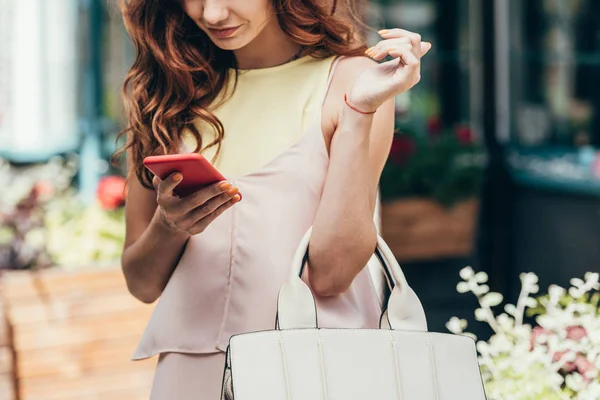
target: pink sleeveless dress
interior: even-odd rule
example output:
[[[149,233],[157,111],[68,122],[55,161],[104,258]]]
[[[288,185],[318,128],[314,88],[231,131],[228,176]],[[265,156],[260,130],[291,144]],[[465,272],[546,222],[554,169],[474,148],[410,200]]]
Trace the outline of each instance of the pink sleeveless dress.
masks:
[[[132,359],[144,359],[160,353],[151,399],[156,400],[219,400],[224,364],[224,354],[231,336],[239,333],[274,329],[277,297],[280,288],[289,275],[292,258],[300,240],[314,220],[318,208],[329,163],[329,158],[322,131],[320,110],[316,119],[295,144],[254,172],[229,180],[243,192],[243,200],[217,218],[203,233],[190,238],[185,250],[154,311]],[[350,289],[339,297],[317,298],[319,324],[323,327],[377,328],[381,311],[379,300],[369,272],[365,269],[358,275]],[[335,69],[336,60],[317,95],[322,105]],[[298,107],[298,99],[290,99],[289,108]]]

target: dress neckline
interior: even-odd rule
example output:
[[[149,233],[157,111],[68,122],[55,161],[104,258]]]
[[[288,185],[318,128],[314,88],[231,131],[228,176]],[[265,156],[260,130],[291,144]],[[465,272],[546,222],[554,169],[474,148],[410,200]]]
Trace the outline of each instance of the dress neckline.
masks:
[[[315,59],[312,55],[306,55],[288,62],[274,66],[261,68],[251,69],[237,69],[239,76],[255,76],[269,74],[284,71],[294,67],[308,62]]]

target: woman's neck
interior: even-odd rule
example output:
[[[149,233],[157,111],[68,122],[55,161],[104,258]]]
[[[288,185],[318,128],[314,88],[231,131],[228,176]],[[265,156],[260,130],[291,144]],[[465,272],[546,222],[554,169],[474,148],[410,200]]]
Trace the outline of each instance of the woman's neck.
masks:
[[[234,52],[239,69],[245,70],[267,68],[287,63],[298,56],[301,50],[301,46],[295,42],[281,30],[277,20],[274,17],[263,29],[259,35],[254,40],[244,47]]]

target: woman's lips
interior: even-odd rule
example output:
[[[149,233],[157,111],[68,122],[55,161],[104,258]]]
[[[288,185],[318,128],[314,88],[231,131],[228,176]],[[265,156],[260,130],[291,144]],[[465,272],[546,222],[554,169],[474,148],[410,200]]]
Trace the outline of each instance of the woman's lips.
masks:
[[[239,28],[239,26],[236,27],[220,29],[215,29],[209,28],[209,30],[214,37],[221,38],[227,38],[233,35]]]

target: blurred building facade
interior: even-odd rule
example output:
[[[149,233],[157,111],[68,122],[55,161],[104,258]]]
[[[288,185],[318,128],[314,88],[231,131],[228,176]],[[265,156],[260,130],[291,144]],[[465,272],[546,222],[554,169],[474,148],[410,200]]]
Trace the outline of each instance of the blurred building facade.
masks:
[[[495,31],[494,40],[493,102],[495,113],[491,118],[494,122],[495,139],[510,181],[500,184],[508,194],[499,196],[505,204],[498,204],[494,209],[506,219],[500,241],[504,253],[503,262],[496,267],[498,279],[504,283],[504,290],[514,296],[518,289],[514,285],[514,279],[520,272],[531,271],[539,274],[542,289],[552,283],[567,285],[570,278],[583,276],[585,271],[600,271],[600,248],[595,244],[600,236],[600,92],[600,24],[596,16],[600,14],[600,3],[593,0],[539,0],[525,1],[496,1],[493,11]]]

